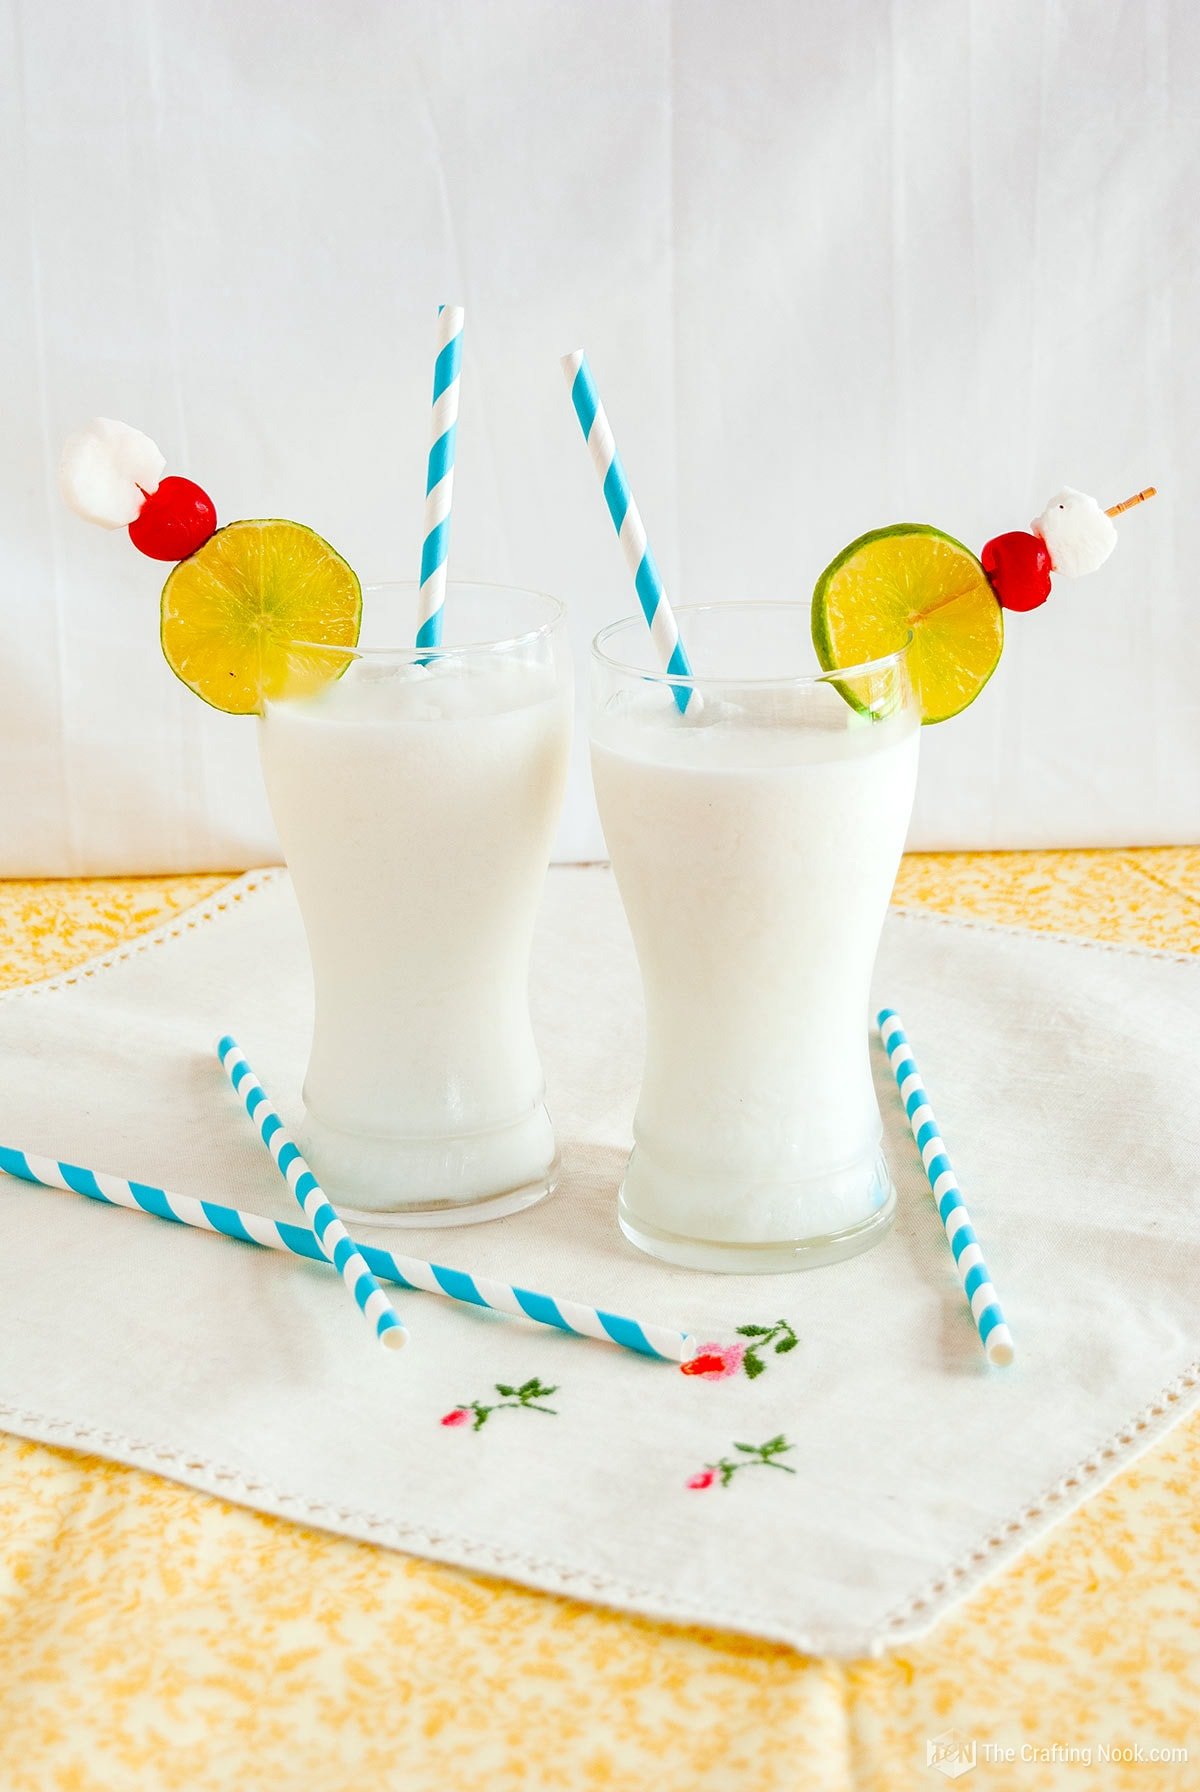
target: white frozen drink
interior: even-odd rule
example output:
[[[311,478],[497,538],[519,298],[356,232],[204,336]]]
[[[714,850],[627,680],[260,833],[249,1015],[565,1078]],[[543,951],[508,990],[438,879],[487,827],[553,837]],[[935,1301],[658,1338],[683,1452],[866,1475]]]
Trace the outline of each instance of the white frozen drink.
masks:
[[[450,651],[422,666],[411,654],[367,654],[311,699],[269,705],[259,727],[260,754],[271,807],[302,911],[313,967],[316,1005],[313,1047],[305,1083],[304,1150],[335,1201],[396,1220],[452,1221],[512,1210],[548,1191],[555,1175],[556,1152],[528,1010],[528,964],[533,927],[563,793],[571,726],[570,680],[562,643],[549,635],[509,648]],[[447,608],[460,620],[468,599],[452,591]]]
[[[831,683],[745,685],[723,691],[703,683],[700,713],[681,719],[670,692],[643,678],[619,688],[608,682],[592,721],[592,764],[601,819],[643,976],[647,1030],[645,1070],[620,1204],[620,1220],[629,1237],[657,1255],[705,1268],[775,1269],[834,1259],[862,1247],[889,1224],[894,1196],[880,1152],[881,1124],[869,1066],[868,1000],[874,957],[907,828],[917,773],[919,721],[898,687],[877,717],[857,713]]]

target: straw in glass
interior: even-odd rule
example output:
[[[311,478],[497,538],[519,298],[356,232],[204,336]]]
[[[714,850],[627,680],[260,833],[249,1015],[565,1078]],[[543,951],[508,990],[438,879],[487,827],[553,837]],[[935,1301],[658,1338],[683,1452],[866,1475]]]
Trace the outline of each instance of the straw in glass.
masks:
[[[574,408],[586,442],[653,641],[665,671],[678,678],[690,678],[693,673],[680,639],[676,618],[671,607],[605,413],[584,351],[576,350],[560,358]],[[680,711],[686,713],[690,705],[699,710],[699,693],[684,683],[671,687]]]
[[[533,1321],[553,1329],[620,1346],[639,1354],[676,1363],[688,1361],[695,1355],[696,1341],[692,1335],[640,1322],[599,1309],[393,1253],[364,1243],[355,1245],[378,1280]],[[73,1192],[100,1203],[142,1213],[329,1266],[320,1244],[307,1226],[272,1220],[258,1214],[0,1145],[0,1171],[39,1186]]]
[[[877,1015],[877,1024],[922,1161],[988,1361],[1003,1367],[1014,1360],[1015,1348],[935,1118],[899,1015],[893,1009],[884,1009]]]
[[[271,1105],[235,1040],[227,1034],[217,1043],[217,1055],[280,1172],[304,1212],[325,1258],[339,1273],[380,1343],[390,1349],[398,1349],[408,1341],[405,1327],[296,1146]]]
[[[425,505],[416,644],[420,648],[437,647],[442,641],[459,399],[464,309],[454,306],[439,306]]]

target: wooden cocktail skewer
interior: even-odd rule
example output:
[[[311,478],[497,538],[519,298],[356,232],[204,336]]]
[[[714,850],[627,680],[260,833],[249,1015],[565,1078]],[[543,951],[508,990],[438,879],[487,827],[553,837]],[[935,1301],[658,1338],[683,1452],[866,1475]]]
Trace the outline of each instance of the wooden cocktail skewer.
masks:
[[[1148,487],[1119,503],[1108,508],[1105,513],[1110,518],[1115,517],[1133,507],[1157,495],[1156,487]]]

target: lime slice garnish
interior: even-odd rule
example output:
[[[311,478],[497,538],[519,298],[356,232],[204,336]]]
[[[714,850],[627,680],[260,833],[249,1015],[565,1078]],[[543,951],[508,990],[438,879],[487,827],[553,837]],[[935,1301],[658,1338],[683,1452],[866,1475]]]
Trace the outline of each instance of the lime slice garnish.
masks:
[[[307,527],[285,520],[246,520],[225,525],[172,571],[162,590],[161,639],[164,656],[180,680],[212,707],[234,714],[260,713],[266,700],[307,694],[342,674],[351,656],[338,650],[356,645],[361,619],[361,588],[356,574],[329,544]]]
[[[928,525],[899,524],[867,533],[848,545],[818,578],[812,602],[812,637],[821,665],[829,670],[852,667],[886,656],[902,646],[909,630],[914,636],[907,660],[925,723],[938,723],[961,712],[977,697],[998,664],[1003,646],[1003,615],[978,558],[955,539]]]

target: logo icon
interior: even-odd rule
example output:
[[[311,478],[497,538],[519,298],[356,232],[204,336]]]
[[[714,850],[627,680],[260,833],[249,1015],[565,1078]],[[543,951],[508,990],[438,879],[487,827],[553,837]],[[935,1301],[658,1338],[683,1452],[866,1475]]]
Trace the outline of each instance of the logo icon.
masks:
[[[957,1779],[971,1770],[976,1764],[976,1743],[957,1729],[949,1729],[926,1741],[926,1765],[934,1767],[948,1779]]]

